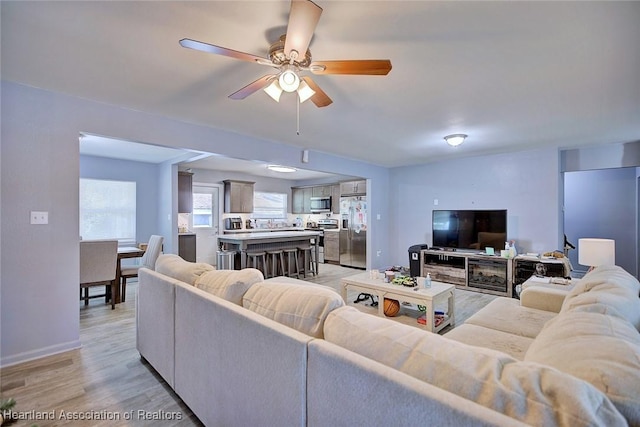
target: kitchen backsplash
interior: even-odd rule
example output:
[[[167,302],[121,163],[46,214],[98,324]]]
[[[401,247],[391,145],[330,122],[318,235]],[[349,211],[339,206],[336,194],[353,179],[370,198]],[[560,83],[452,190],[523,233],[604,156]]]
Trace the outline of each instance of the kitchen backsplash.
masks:
[[[255,228],[276,228],[295,227],[298,219],[301,221],[302,227],[306,227],[309,222],[317,223],[318,220],[327,218],[336,219],[340,218],[340,214],[289,214],[286,219],[266,219],[252,218],[252,214],[225,213],[227,214],[223,214],[223,219],[232,217],[234,218],[241,217],[243,229],[246,229],[246,220],[250,219],[254,219]]]

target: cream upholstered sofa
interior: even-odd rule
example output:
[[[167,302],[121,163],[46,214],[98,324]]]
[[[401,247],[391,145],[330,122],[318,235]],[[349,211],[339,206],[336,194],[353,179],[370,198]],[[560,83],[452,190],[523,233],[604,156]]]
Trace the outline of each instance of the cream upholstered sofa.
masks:
[[[263,279],[259,270],[218,271],[205,264],[188,263],[173,255],[160,256],[155,271],[140,269],[137,304],[137,349],[206,425],[244,426],[411,425],[418,423],[433,425],[639,425],[640,338],[633,317],[637,315],[639,283],[619,268],[597,269],[562,298],[560,313],[537,313],[546,311],[504,302],[513,317],[507,321],[513,325],[508,331],[497,329],[479,314],[495,310],[488,306],[477,315],[477,324],[467,323],[442,336],[362,312],[346,305],[334,289],[286,278]],[[523,297],[546,307],[559,298],[533,290]],[[506,335],[513,335],[519,349],[510,354],[492,347],[508,348]],[[485,333],[485,341],[464,342],[475,331]],[[517,337],[531,339],[518,343]],[[520,331],[514,326],[523,323]]]

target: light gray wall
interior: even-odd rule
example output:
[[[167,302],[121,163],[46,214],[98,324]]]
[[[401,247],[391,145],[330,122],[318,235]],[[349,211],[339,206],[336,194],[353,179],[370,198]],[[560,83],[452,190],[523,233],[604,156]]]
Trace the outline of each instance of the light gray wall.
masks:
[[[581,171],[610,168],[633,167],[640,166],[640,141],[634,141],[634,142],[611,144],[567,150],[563,151],[561,160],[562,166],[560,171],[564,172]]]
[[[370,226],[368,254],[372,254],[371,248],[389,248],[389,214],[391,210],[385,199],[389,191],[388,169],[315,151],[309,152],[309,163],[301,164],[301,148],[243,136],[225,131],[42,90],[2,80],[1,196],[0,348],[0,367],[79,347],[79,249],[78,242],[79,134],[83,132],[160,145],[217,153],[232,157],[253,159],[270,163],[285,164],[344,175],[362,176],[370,179],[371,187],[370,204],[372,212],[380,213],[381,219]],[[169,253],[177,239],[177,169],[176,165],[162,164],[159,170],[159,226],[161,234],[173,237],[166,239],[165,248]],[[33,210],[49,212],[49,225],[29,225],[29,212]],[[391,259],[379,258],[380,265],[388,264]]]
[[[588,266],[582,266],[578,264],[579,249],[578,238],[606,238],[615,240],[616,254],[616,264],[636,276],[637,266],[636,249],[637,245],[636,234],[636,197],[637,193],[636,168],[629,167],[599,170],[568,172],[564,173],[565,200],[564,211],[564,227],[568,240],[576,246],[576,250],[570,250],[569,255],[574,269],[586,271]]]
[[[415,244],[427,243],[432,246],[432,209],[508,209],[508,238],[515,241],[519,252],[542,252],[561,248],[559,216],[560,209],[559,196],[559,152],[555,149],[540,150],[475,157],[410,167],[391,169],[390,186],[393,190],[388,196],[387,203],[393,207],[391,249],[394,264],[406,265],[408,261],[408,247]],[[434,199],[438,199],[438,206],[434,205]]]

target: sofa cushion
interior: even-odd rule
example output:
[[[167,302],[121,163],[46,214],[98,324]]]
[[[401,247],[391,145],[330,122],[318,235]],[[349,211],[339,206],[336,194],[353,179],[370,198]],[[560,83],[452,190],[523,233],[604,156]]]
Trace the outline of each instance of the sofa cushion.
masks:
[[[472,324],[499,331],[530,338],[535,338],[541,330],[546,322],[556,316],[556,313],[526,307],[522,307],[517,299],[500,297],[493,300],[482,309],[467,319],[464,324]]]
[[[271,281],[254,284],[244,295],[242,305],[246,308],[316,338],[323,338],[323,328],[326,317],[333,310],[344,305],[342,298],[336,291],[320,286],[303,286],[296,284],[282,282]]]
[[[362,313],[352,307],[343,307],[330,313],[325,323],[325,339],[333,343],[485,406],[532,425],[625,425],[625,420],[605,395],[588,383],[552,368],[533,363],[520,362],[506,354],[494,350],[466,345],[429,332],[383,318]]]
[[[619,317],[590,312],[571,311],[559,315],[547,324],[529,348],[524,360],[545,364],[587,381],[605,393],[632,425],[640,425],[640,336],[630,323]]]
[[[590,272],[569,292],[562,305],[561,312],[576,310],[583,311],[597,311],[622,317],[632,323],[636,329],[640,330],[640,282],[634,277],[618,266],[600,266]]]
[[[563,304],[561,312],[564,313],[571,311],[597,312],[622,318],[629,322],[635,327],[637,331],[640,330],[640,298],[628,290],[623,288],[618,288],[612,287],[607,289],[605,286],[600,286],[566,300]]]
[[[265,280],[263,274],[260,270],[252,268],[246,268],[242,270],[213,270],[205,272],[197,278],[194,285],[198,288],[238,305],[242,305],[242,299],[247,290],[255,283]]]
[[[445,334],[446,338],[470,345],[488,348],[503,352],[518,360],[523,360],[527,350],[533,341],[533,338],[525,337],[473,324],[466,323],[453,329]]]
[[[214,267],[205,263],[195,263],[189,262],[177,255],[173,254],[164,254],[159,256],[156,262],[155,270],[160,273],[189,284],[193,285],[198,277],[206,271],[214,270]]]

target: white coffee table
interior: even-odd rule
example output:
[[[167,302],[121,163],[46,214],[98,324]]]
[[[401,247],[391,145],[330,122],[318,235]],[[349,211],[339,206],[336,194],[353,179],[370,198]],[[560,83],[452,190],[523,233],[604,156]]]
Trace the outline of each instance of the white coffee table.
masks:
[[[365,272],[346,277],[341,280],[342,286],[341,291],[343,299],[347,302],[347,292],[349,289],[377,296],[379,301],[378,306],[378,314],[384,318],[384,298],[392,299],[400,301],[405,301],[414,304],[421,305],[426,307],[426,320],[425,328],[430,331],[436,333],[448,325],[455,326],[454,309],[455,300],[454,297],[455,285],[438,282],[433,281],[431,288],[419,288],[407,287],[384,282],[382,278],[371,279],[369,272]],[[448,312],[443,322],[435,328],[435,318],[434,305],[445,302],[448,304]]]

